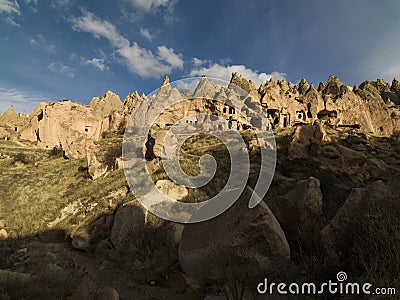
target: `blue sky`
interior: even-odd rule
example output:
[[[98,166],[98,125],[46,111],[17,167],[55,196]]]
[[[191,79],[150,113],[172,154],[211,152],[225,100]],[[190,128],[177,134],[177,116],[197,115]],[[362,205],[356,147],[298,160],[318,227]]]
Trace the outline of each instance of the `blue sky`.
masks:
[[[303,77],[317,85],[333,74],[349,85],[359,84],[366,79],[382,78],[390,82],[394,76],[400,78],[400,1],[340,0],[335,1],[315,0],[292,1],[274,0],[265,1],[213,0],[118,0],[114,1],[42,0],[0,0],[0,112],[4,112],[12,103],[17,111],[29,112],[41,101],[57,101],[65,98],[87,104],[92,97],[102,95],[108,90],[116,91],[122,98],[134,90],[147,94],[159,86],[164,75],[169,75],[173,81],[190,76],[206,75],[229,80],[231,72],[237,71],[258,84],[272,77],[283,78],[296,83]]]

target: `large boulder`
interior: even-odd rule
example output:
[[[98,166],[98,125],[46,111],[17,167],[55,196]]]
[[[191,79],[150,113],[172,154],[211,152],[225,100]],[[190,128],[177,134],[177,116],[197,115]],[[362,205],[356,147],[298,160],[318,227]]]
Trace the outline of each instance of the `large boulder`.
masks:
[[[117,251],[128,251],[141,252],[147,243],[151,243],[162,244],[166,247],[164,251],[168,251],[167,247],[171,247],[177,249],[180,238],[180,234],[181,228],[177,228],[180,226],[172,226],[172,224],[154,215],[146,210],[137,200],[133,200],[122,205],[116,212],[111,232],[111,241]]]
[[[94,180],[106,174],[108,170],[108,166],[107,166],[102,163],[98,161],[96,154],[92,149],[88,149],[86,152],[87,163],[88,169],[88,173],[93,180]]]
[[[289,146],[289,159],[302,158],[308,157],[311,154],[315,154],[318,150],[320,145],[324,143],[329,143],[331,140],[327,134],[321,122],[315,122],[315,125],[306,125],[298,126],[296,129],[291,142]]]
[[[377,158],[369,158],[365,153],[351,149],[347,147],[337,144],[332,145],[323,145],[318,152],[318,158],[321,166],[337,176],[341,177],[346,176],[356,183],[369,182],[373,180],[382,179],[386,176],[389,169],[385,162]]]
[[[391,211],[389,198],[390,192],[388,186],[379,180],[370,184],[363,188],[354,188],[350,193],[344,204],[339,210],[335,216],[321,232],[322,240],[329,257],[334,264],[338,264],[347,259],[346,256],[351,253],[354,241],[354,239],[348,239],[352,232],[356,235],[363,234],[358,237],[366,241],[375,239],[380,237],[364,236],[372,233],[362,224],[366,224],[372,220],[376,225],[379,218],[386,217],[381,214],[381,210],[388,212]],[[354,249],[358,251],[363,249]],[[379,233],[384,235],[384,232]]]
[[[298,231],[311,222],[321,223],[323,219],[322,211],[323,199],[323,195],[320,188],[320,182],[317,178],[311,177],[304,180],[297,180],[276,175],[272,186],[268,194],[267,202],[274,214],[277,218],[285,232],[288,238],[294,238],[298,233]]]
[[[278,274],[286,265],[290,256],[289,246],[282,228],[268,206],[262,201],[254,209],[249,209],[248,203],[254,191],[247,186],[239,199],[224,213],[214,218],[204,222],[185,225],[182,235],[179,251],[179,255],[181,267],[186,275],[187,281],[195,286],[210,284],[225,284],[238,281],[251,285],[258,282],[268,274]],[[199,210],[207,209],[207,203]]]
[[[71,234],[72,242],[73,247],[79,250],[86,251],[90,251],[94,250],[97,245],[103,240],[109,237],[112,226],[113,225],[114,215],[110,214],[100,216],[92,222],[90,224],[86,224],[85,222],[73,230]]]

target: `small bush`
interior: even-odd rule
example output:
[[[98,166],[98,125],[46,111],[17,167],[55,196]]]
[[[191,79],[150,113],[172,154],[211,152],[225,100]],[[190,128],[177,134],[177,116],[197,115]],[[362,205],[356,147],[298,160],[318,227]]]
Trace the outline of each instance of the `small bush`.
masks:
[[[13,162],[14,164],[20,162],[18,163],[29,164],[34,163],[38,161],[39,159],[38,157],[32,154],[28,154],[20,152],[21,153],[16,154],[13,158]]]
[[[54,157],[58,158],[61,157],[65,157],[65,151],[60,147],[52,147],[54,148],[50,151],[49,156],[50,157]]]
[[[26,155],[23,153],[18,153],[15,157],[14,155],[13,162],[15,163],[20,162],[25,164],[29,163],[27,155]]]
[[[118,158],[122,156],[122,147],[119,145],[117,145],[110,148],[109,148],[105,154],[104,159],[105,164],[107,165],[110,170],[114,169],[115,162],[116,158]]]

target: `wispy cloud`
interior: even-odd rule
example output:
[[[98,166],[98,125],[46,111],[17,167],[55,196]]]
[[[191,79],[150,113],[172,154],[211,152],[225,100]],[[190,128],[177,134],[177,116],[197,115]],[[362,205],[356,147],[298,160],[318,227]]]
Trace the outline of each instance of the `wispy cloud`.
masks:
[[[107,69],[107,68],[104,62],[104,59],[100,58],[92,58],[92,59],[84,61],[83,64],[84,65],[90,65],[94,66],[100,70],[101,71],[103,71]]]
[[[17,1],[5,0],[0,0],[0,14],[2,14],[6,16],[6,22],[13,26],[15,26],[19,27],[20,25],[16,22],[14,18],[16,16],[21,16],[20,7]]]
[[[158,14],[168,23],[176,20],[174,13],[175,6],[179,0],[125,0],[135,9],[137,13],[144,14],[142,13],[149,14]]]
[[[37,5],[38,7],[38,0],[24,0],[25,4],[28,6],[30,6],[31,10],[35,13],[37,13],[39,11]],[[31,5],[32,4],[34,5]]]
[[[66,7],[71,6],[71,5],[73,1],[74,0],[53,0],[50,5],[51,5],[52,8],[62,8]]]
[[[36,35],[36,36],[31,38],[30,41],[31,44],[35,46],[39,47],[52,54],[56,53],[56,45],[53,43],[48,41],[41,35]]]
[[[20,7],[17,1],[5,0],[0,0],[0,13],[11,14],[15,14],[20,15]]]
[[[52,62],[47,68],[53,72],[62,74],[68,77],[74,77],[76,73],[76,69],[59,62]]]
[[[106,20],[102,20],[94,15],[93,13],[87,11],[83,11],[83,16],[77,18],[75,17],[72,18],[72,28],[77,31],[80,31],[93,34],[97,38],[105,38],[109,40],[114,46],[118,48],[129,47],[129,41],[120,34],[115,26]]]
[[[128,2],[132,4],[135,8],[139,9],[145,12],[149,12],[153,11],[158,10],[161,8],[169,8],[170,6],[174,6],[177,2],[173,0],[128,0]]]
[[[24,0],[25,4],[29,5],[30,4],[32,3],[37,6],[38,2],[38,0]]]
[[[255,70],[250,69],[243,65],[227,65],[227,66],[216,63],[209,63],[208,61],[204,61],[197,59],[193,61],[195,66],[188,75],[191,76],[198,76],[205,75],[211,77],[219,78],[228,81],[230,80],[232,73],[236,72],[242,75],[246,78],[253,81],[257,87],[262,83],[272,78],[275,79],[285,79],[286,73],[277,72],[275,71],[269,74]],[[204,63],[206,64],[204,67]]]
[[[191,60],[193,61],[193,65],[194,67],[198,67],[207,63],[209,62],[205,60],[203,60],[195,57]]]
[[[41,102],[46,101],[50,101],[50,98],[39,94],[17,89],[13,88],[4,88],[0,87],[0,112],[2,113],[6,111],[12,104],[17,112],[29,112]]]
[[[144,78],[149,77],[159,78],[162,75],[169,74],[174,68],[183,68],[183,61],[180,54],[176,54],[172,48],[168,48],[165,46],[158,46],[158,55],[156,55],[150,50],[142,47],[135,42],[132,43],[120,34],[115,25],[111,24],[109,21],[100,19],[92,13],[84,10],[82,17],[72,17],[72,28],[75,30],[93,34],[97,38],[105,38],[117,49],[117,53],[124,58],[129,70]]]
[[[140,34],[145,38],[150,41],[152,41],[154,37],[154,36],[150,34],[149,30],[146,28],[141,28],[140,30]]]

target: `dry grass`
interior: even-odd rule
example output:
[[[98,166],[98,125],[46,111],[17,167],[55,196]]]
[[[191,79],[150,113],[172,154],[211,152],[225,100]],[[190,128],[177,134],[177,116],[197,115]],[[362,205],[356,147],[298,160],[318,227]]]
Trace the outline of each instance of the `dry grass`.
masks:
[[[92,182],[82,172],[78,172],[79,168],[86,165],[85,160],[68,160],[55,156],[49,157],[49,151],[38,149],[31,149],[2,142],[0,146],[0,152],[13,157],[20,157],[33,156],[37,158],[33,161],[15,163],[15,158],[0,161],[0,186],[4,187],[0,190],[0,200],[2,207],[0,214],[0,219],[4,220],[7,225],[6,229],[11,237],[17,238],[35,234],[47,230],[47,224],[56,218],[62,208],[76,200],[84,198],[89,198],[94,202],[104,197],[116,189],[126,186],[126,181],[122,170],[117,171],[104,178]]]

